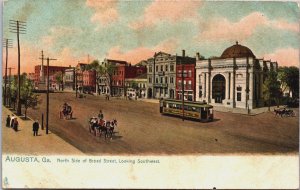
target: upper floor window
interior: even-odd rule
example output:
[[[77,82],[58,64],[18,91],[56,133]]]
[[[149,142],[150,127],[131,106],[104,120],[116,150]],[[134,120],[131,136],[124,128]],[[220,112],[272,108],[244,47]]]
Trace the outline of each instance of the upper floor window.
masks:
[[[149,66],[149,71],[151,74],[152,70],[152,66]]]
[[[188,72],[188,77],[192,77],[192,71],[190,69]]]
[[[174,70],[174,65],[170,65],[170,71],[173,72]]]

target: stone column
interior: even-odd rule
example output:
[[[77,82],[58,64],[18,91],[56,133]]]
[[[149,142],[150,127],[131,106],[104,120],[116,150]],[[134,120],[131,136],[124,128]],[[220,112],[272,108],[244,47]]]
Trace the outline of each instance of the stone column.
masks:
[[[225,98],[224,96],[225,100],[229,99],[229,92],[230,94],[229,85],[229,73],[226,73],[225,80],[226,78],[226,82],[225,85],[226,83],[225,88]]]
[[[229,82],[231,82],[230,86],[232,90],[231,91],[231,95],[230,100],[231,98],[231,104],[233,105],[231,105],[234,109],[235,105],[235,101],[236,103],[235,96],[235,72],[234,70],[231,74],[231,81]]]
[[[253,79],[254,75],[253,76],[253,71],[250,71],[249,74],[249,109],[252,109],[253,108],[253,104],[254,88],[254,83]]]
[[[207,90],[206,91],[207,81],[207,73],[204,73],[204,78],[203,76],[204,79],[203,84],[204,82],[203,89],[203,96],[205,100],[207,96],[206,92]]]
[[[208,83],[207,87],[208,85],[208,91],[207,89],[208,93],[208,97],[207,95],[208,101],[208,103],[211,103],[211,74],[209,71],[208,76],[208,80],[207,78]]]
[[[259,73],[260,77],[259,88],[260,90],[259,99],[262,99],[263,97],[263,72],[261,72]]]

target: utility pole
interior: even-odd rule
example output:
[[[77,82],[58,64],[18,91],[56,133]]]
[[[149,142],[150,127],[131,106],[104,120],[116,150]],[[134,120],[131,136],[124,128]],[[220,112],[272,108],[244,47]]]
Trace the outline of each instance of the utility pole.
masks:
[[[9,107],[11,107],[11,80],[10,82],[11,76],[11,70],[16,68],[9,67],[8,69],[9,71],[9,81],[8,79],[9,86],[9,90],[8,97]]]
[[[5,47],[6,51],[6,61],[5,72],[4,87],[4,97],[3,95],[4,99],[3,104],[6,105],[7,103],[7,73],[8,57],[8,48],[12,48],[13,44],[12,46],[12,39],[2,39],[4,40],[3,43],[3,47]]]
[[[181,82],[182,94],[182,119],[184,122],[184,74],[183,69],[184,71],[184,66],[181,60],[181,69],[182,69],[181,73],[181,77],[182,83]]]
[[[182,55],[183,53],[182,58],[181,62],[180,60],[181,66],[181,71],[182,69],[181,73],[182,85],[181,83],[182,91],[182,121],[184,121],[184,67],[185,59],[184,61],[185,55],[185,50],[182,50]]]
[[[74,72],[75,82],[75,89],[76,99],[78,95],[77,94],[77,70],[78,69],[74,68]]]
[[[41,78],[43,84],[45,81],[44,68],[44,63],[43,65],[44,58],[43,49],[41,52],[41,58],[42,62],[41,67]]]
[[[9,22],[9,26],[10,32],[15,33],[17,34],[18,52],[18,85],[17,102],[17,115],[21,115],[21,109],[20,92],[21,88],[20,71],[20,47],[19,38],[19,34],[26,34],[26,22],[21,21],[17,20],[10,20]]]
[[[49,78],[49,61],[52,60],[58,60],[56,59],[55,59],[47,57],[46,59],[47,61],[47,90],[46,105],[46,134],[48,134],[49,124],[49,83],[50,85]],[[43,58],[38,58],[41,59]]]

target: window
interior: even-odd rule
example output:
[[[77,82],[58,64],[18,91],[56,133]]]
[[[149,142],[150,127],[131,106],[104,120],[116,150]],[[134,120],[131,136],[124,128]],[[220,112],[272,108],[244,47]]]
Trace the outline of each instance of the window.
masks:
[[[163,71],[163,66],[162,64],[160,70]]]
[[[165,95],[169,94],[168,93],[168,89],[166,87],[165,91]]]
[[[163,81],[163,77],[160,77],[160,82],[162,85]]]
[[[182,85],[182,81],[180,80],[178,80],[178,86],[180,89]]]
[[[203,97],[202,96],[202,85],[199,85],[199,98]]]
[[[152,66],[149,66],[149,73],[153,72],[152,71]]]
[[[173,84],[173,77],[170,77],[170,83]]]
[[[237,101],[241,101],[241,92],[237,92]]]
[[[156,72],[158,72],[158,66],[156,66]]]
[[[177,70],[177,75],[178,77],[182,77],[182,71],[181,70]]]
[[[174,69],[174,65],[170,65],[170,71],[172,71],[173,73]]]
[[[187,89],[190,90],[192,89],[192,81],[190,79],[188,82]]]
[[[188,77],[192,77],[192,71],[190,69],[188,72]]]
[[[168,81],[168,77],[165,77],[165,82],[167,85]]]
[[[158,78],[156,78],[155,82],[158,83]]]
[[[152,79],[153,78],[149,77],[149,83],[152,83]]]
[[[237,87],[237,91],[242,91],[242,87]]]
[[[165,65],[165,71],[168,71],[168,65]]]

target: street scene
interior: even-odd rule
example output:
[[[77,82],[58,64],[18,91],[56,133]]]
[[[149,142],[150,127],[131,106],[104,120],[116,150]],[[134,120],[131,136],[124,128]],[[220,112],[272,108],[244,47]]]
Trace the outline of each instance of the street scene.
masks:
[[[246,3],[250,9],[239,3],[217,4],[213,2],[190,1],[185,3],[152,1],[138,2],[98,1],[94,0],[54,1],[48,4],[43,0],[36,4],[28,0],[17,5],[13,0],[4,2],[3,76],[2,113],[3,148],[3,152],[31,154],[46,153],[44,148],[49,140],[53,146],[49,153],[62,154],[66,149],[66,154],[109,155],[178,155],[201,154],[297,154],[299,147],[299,64],[298,45],[299,35],[297,7],[295,3],[275,3],[261,2],[259,7],[251,2]],[[222,8],[231,9],[234,4],[246,10],[236,15],[227,14]],[[15,143],[15,138],[23,139],[27,146],[23,148],[11,145]],[[39,12],[38,7],[49,6],[49,14]],[[160,8],[165,6],[173,10],[168,15]],[[191,14],[185,14],[186,10],[190,10]],[[250,25],[249,31],[244,30]],[[133,9],[128,13],[127,8]]]
[[[299,117],[298,110],[295,109],[296,117],[281,117],[269,112],[253,116],[219,112],[215,112],[215,120],[208,123],[202,123],[189,120],[182,121],[180,118],[161,115],[159,111],[158,103],[147,102],[143,101],[133,101],[122,99],[112,98],[108,101],[103,97],[99,97],[88,95],[82,99],[75,99],[75,93],[52,93],[50,97],[51,104],[49,122],[50,131],[54,133],[78,149],[87,154],[163,154],[215,154],[256,153],[265,154],[296,153],[298,150],[298,121]],[[94,134],[89,132],[89,118],[98,115],[100,108],[103,112],[104,118],[110,120],[115,118],[119,121],[112,139],[105,140],[104,136],[94,136]],[[59,119],[60,106],[65,102],[73,106],[73,119]],[[28,111],[28,115],[34,119],[41,121],[41,114],[45,109],[45,105],[42,104],[39,109]]]
[[[288,1],[244,1],[152,0],[2,0],[2,69],[1,98],[2,188],[68,189],[73,188],[132,189],[297,189],[299,185],[299,58],[299,19],[300,11],[298,2]]]

